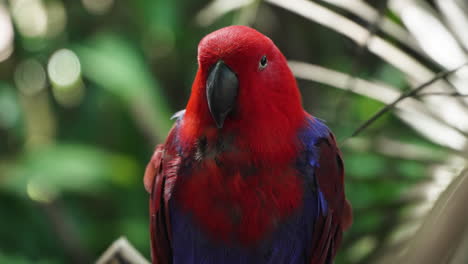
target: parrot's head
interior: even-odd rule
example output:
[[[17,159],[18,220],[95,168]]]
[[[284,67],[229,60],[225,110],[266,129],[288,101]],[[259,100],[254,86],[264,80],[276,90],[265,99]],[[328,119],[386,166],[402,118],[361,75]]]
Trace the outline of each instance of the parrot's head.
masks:
[[[270,39],[252,28],[244,26],[230,26],[218,30],[208,35],[201,40],[198,47],[198,71],[192,87],[192,93],[184,116],[185,135],[199,136],[206,135],[233,134],[247,147],[265,152],[273,152],[284,137],[290,146],[293,135],[304,122],[305,113],[302,107],[300,94],[294,77],[287,64],[285,57]]]

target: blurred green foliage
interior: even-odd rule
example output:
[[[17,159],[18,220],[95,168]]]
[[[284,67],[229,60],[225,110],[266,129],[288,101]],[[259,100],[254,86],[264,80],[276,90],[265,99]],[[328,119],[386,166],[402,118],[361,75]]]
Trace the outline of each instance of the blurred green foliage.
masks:
[[[212,30],[232,24],[238,11],[229,13],[208,27],[195,24],[196,13],[210,2],[185,0],[167,1],[142,0],[132,1],[94,0],[14,0],[0,4],[12,17],[14,24],[13,53],[0,63],[0,263],[67,263],[76,256],[75,262],[95,260],[118,236],[125,236],[149,259],[149,242],[147,202],[148,196],[142,185],[143,172],[156,143],[163,141],[171,125],[170,114],[185,107],[196,68],[197,42]],[[414,146],[424,147],[434,153],[433,161],[443,160],[443,155],[436,155],[441,149],[421,138],[392,115],[387,115],[371,126],[361,138],[364,143],[356,147],[346,145],[343,149],[347,171],[347,193],[354,207],[355,218],[353,227],[347,234],[337,263],[361,263],[366,261],[390,235],[391,227],[399,223],[400,200],[404,191],[424,179],[427,172],[426,161],[389,156],[373,146],[382,137],[394,138]],[[359,55],[360,67],[354,69],[358,47],[337,34],[277,7],[261,4],[253,26],[271,37],[289,59],[306,61],[344,72],[353,72],[360,77],[379,80],[403,89],[408,87],[403,74],[371,55]],[[324,85],[299,81],[306,110],[325,120],[340,139],[347,138],[358,125],[381,107],[381,103]],[[49,69],[52,55],[64,48],[72,51],[71,55],[56,63],[58,68]],[[79,72],[66,72],[75,55],[80,64]],[[20,67],[25,60],[32,60],[41,67]],[[54,77],[54,71],[61,73],[67,84]],[[41,28],[41,15],[48,17],[45,29]]]

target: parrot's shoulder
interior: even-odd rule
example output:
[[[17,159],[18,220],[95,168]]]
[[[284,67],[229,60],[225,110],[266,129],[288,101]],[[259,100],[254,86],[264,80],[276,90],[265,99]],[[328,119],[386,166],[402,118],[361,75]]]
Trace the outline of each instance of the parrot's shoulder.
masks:
[[[308,183],[312,192],[316,195],[318,204],[315,207],[320,209],[317,220],[315,224],[315,229],[323,231],[313,235],[313,252],[319,252],[323,253],[312,256],[312,263],[324,263],[329,257],[334,256],[341,242],[342,232],[349,227],[352,221],[352,215],[351,208],[345,196],[344,187],[344,164],[341,152],[337,145],[335,137],[329,128],[325,125],[323,121],[313,117],[308,117],[307,124],[300,134],[300,138],[304,147],[301,156],[298,161],[298,167]]]
[[[170,131],[166,140],[165,143],[157,145],[154,151],[151,159],[147,166],[144,177],[144,185],[146,190],[150,193],[152,193],[155,177],[162,172],[162,163],[173,160],[175,155],[174,154],[180,151],[178,145],[178,128],[183,117],[185,113],[185,108],[175,113],[170,119],[175,121],[174,125]],[[173,161],[170,163],[174,163]]]
[[[325,140],[327,140],[332,135],[330,129],[325,125],[324,121],[314,117],[308,115],[306,118],[306,123],[300,131],[298,136],[302,146],[302,150],[299,156],[298,163],[298,167],[301,171],[305,171],[308,176],[313,177],[314,175],[314,169],[319,166],[320,147],[320,143]]]
[[[302,149],[297,160],[297,168],[304,178],[304,181],[317,198],[318,203],[317,207],[319,208],[322,215],[326,215],[328,208],[328,201],[325,197],[323,191],[318,184],[318,181],[316,173],[316,169],[320,166],[319,162],[320,158],[320,142],[328,138],[331,133],[329,129],[322,120],[308,115],[306,119],[306,123],[299,133],[299,138],[302,145]]]
[[[307,149],[313,149],[313,146],[321,139],[326,138],[331,134],[330,129],[326,126],[324,121],[318,118],[310,116],[306,116],[306,123],[304,127],[301,131],[300,133],[300,137],[306,148]]]
[[[345,197],[344,184],[345,169],[342,154],[337,144],[336,139],[330,129],[326,126],[322,120],[313,117],[309,117],[308,122],[308,126],[302,134],[302,139],[305,149],[305,160],[312,169],[311,172],[318,188],[321,194],[332,211],[339,213],[342,220],[342,225],[343,229],[347,229],[352,221],[351,207]]]
[[[169,218],[169,203],[182,161],[180,153],[180,145],[178,142],[178,130],[180,123],[185,111],[179,111],[173,116],[176,120],[174,125],[164,143],[157,146],[148,165],[147,165],[144,177],[144,183],[145,189],[150,193],[150,222],[151,240],[152,256],[153,260],[157,260],[163,263],[169,262],[172,255],[172,251],[170,246],[171,236],[171,228]]]

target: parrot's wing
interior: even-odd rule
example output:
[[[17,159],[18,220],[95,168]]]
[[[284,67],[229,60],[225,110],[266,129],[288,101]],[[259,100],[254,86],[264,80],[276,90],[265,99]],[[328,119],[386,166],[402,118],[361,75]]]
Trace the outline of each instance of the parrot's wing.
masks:
[[[315,145],[316,150],[319,154],[318,161],[314,174],[318,189],[321,193],[326,201],[326,209],[316,222],[314,237],[314,246],[312,259],[310,263],[328,263],[334,257],[341,242],[342,232],[350,226],[352,221],[352,214],[351,207],[345,197],[344,186],[344,168],[340,150],[338,148],[333,134],[329,132],[327,137],[321,138]]]
[[[172,193],[172,189],[175,182],[180,164],[180,157],[176,153],[172,145],[174,133],[174,128],[169,135],[168,139],[165,144],[158,145],[149,163],[146,168],[144,179],[145,188],[150,194],[150,224],[152,259],[153,263],[161,264],[172,263],[171,235],[168,202]]]
[[[168,224],[166,217],[168,210],[163,196],[164,194],[165,176],[163,170],[163,160],[165,152],[165,146],[161,144],[157,146],[151,160],[147,166],[144,178],[144,184],[146,189],[150,194],[149,212],[150,211],[151,254],[153,263],[157,263],[161,264],[170,263],[169,261],[172,257],[169,237]]]

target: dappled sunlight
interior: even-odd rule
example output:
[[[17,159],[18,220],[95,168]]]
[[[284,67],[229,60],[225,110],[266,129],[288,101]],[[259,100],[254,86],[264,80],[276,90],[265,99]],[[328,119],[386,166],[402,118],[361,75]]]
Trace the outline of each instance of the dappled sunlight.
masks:
[[[106,13],[113,6],[114,2],[114,0],[81,0],[83,4],[83,5],[89,12],[93,14],[100,15]]]
[[[48,1],[45,3],[48,17],[47,18],[47,37],[51,38],[56,37],[63,33],[67,25],[67,16],[64,4],[60,1]]]
[[[0,38],[0,62],[1,62],[9,58],[9,57],[13,52],[14,46],[13,48],[13,43],[14,35],[13,28],[10,16],[3,4],[0,4],[0,33],[1,31]]]
[[[39,180],[30,180],[27,184],[26,190],[28,195],[31,200],[42,203],[49,203],[56,197],[50,193],[49,193],[40,186],[41,185],[36,182]]]
[[[19,64],[14,73],[14,78],[16,86],[20,91],[26,95],[35,95],[46,87],[46,74],[44,69],[40,62],[36,60],[32,59],[27,59]]]
[[[21,35],[32,38],[38,38],[45,37],[47,30],[47,22],[48,24],[47,12],[43,3],[41,0],[10,0],[12,14],[15,22]]]
[[[47,67],[49,76],[52,83],[58,86],[64,87],[73,85],[78,81],[81,75],[81,68],[79,60],[75,53],[71,51],[66,49],[61,50],[57,51],[52,55],[50,59]]]
[[[53,93],[56,100],[61,104],[65,106],[73,106],[78,104],[81,100],[84,94],[84,89],[83,84],[81,81],[81,67],[79,59],[73,51],[64,49],[55,52],[49,60],[47,68],[48,72],[48,75],[53,86]]]

